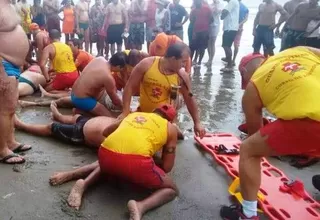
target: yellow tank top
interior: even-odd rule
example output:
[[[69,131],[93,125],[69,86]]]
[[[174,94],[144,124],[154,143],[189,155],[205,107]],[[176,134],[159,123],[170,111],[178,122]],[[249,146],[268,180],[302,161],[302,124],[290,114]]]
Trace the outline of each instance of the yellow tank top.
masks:
[[[278,118],[286,120],[308,118],[315,120],[320,121],[320,104],[319,100],[320,84],[320,58],[305,47],[297,47],[286,50],[268,59],[254,74],[251,80],[255,85],[258,91],[263,104],[269,112],[273,114]]]
[[[52,63],[54,71],[59,74],[64,73],[70,73],[76,71],[77,69],[74,62],[73,57],[73,55],[70,47],[67,45],[63,43],[59,42],[54,42],[53,44],[55,48],[55,56]]]
[[[114,152],[124,154],[138,155],[151,157],[165,145],[167,141],[168,131],[167,127],[169,123],[165,119],[158,115],[154,113],[148,113],[136,112],[128,115],[121,123],[117,130],[107,137],[102,144],[102,147]]]
[[[145,74],[143,80],[140,86],[140,105],[139,107],[142,112],[152,112],[156,108],[162,104],[170,104],[170,96],[171,86],[179,86],[179,77],[177,73],[169,75],[166,75],[160,72],[159,65],[160,57],[156,57],[152,65],[149,70]]]

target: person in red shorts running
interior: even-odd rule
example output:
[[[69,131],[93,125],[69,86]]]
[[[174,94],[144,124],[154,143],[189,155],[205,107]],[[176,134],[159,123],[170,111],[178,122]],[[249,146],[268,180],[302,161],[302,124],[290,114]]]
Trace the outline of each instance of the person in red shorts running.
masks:
[[[79,76],[78,72],[73,59],[73,55],[70,47],[60,41],[61,33],[57,30],[54,29],[50,31],[49,36],[52,43],[44,48],[39,65],[44,76],[48,84],[45,88],[46,91],[59,90],[64,90],[72,87],[74,83]],[[46,67],[48,60],[50,60],[52,67],[52,71],[51,75],[53,75],[53,80],[51,81],[48,71]]]
[[[261,177],[261,157],[289,155],[303,155],[315,157],[320,157],[320,106],[319,97],[320,83],[319,66],[320,50],[314,48],[304,47],[296,47],[284,51],[266,60],[261,54],[251,54],[242,58],[239,68],[242,78],[242,85],[245,90],[242,100],[242,104],[248,128],[249,137],[243,142],[240,148],[240,153],[239,172],[241,193],[244,199],[242,206],[223,206],[220,211],[221,217],[226,220],[241,219],[260,219],[257,215],[257,194],[260,187]],[[278,119],[262,127],[262,109],[265,108]]]
[[[80,208],[83,194],[88,187],[99,178],[100,174],[104,174],[113,176],[154,191],[150,196],[141,201],[130,200],[127,205],[130,213],[130,219],[135,220],[140,220],[145,212],[162,205],[171,201],[178,195],[178,191],[177,187],[171,178],[165,174],[172,170],[174,164],[177,141],[177,127],[170,123],[175,119],[176,111],[174,107],[170,105],[162,105],[150,113],[135,112],[130,114],[122,121],[117,121],[106,128],[104,132],[105,139],[101,145],[99,152],[99,161],[87,166],[68,172],[57,173],[50,178],[51,185],[58,185],[73,179],[79,179],[72,189],[68,199],[68,204],[76,209]],[[157,152],[162,149],[162,157],[158,166],[153,158]]]

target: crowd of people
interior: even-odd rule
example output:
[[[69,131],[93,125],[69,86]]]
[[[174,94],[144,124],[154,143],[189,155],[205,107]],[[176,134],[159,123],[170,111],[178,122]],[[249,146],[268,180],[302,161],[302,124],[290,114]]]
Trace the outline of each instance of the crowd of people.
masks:
[[[89,2],[81,0],[75,5],[71,0],[65,0],[60,4],[58,0],[44,0],[43,6],[36,0],[31,8],[25,0],[18,1],[0,0],[0,40],[3,44],[0,49],[0,102],[5,104],[0,106],[0,164],[19,164],[27,161],[19,153],[31,150],[32,146],[17,142],[14,133],[15,128],[38,136],[51,136],[61,141],[75,145],[85,145],[99,150],[96,162],[71,171],[56,173],[50,179],[51,185],[58,185],[73,180],[77,180],[70,193],[68,200],[69,206],[79,209],[84,191],[102,175],[113,176],[153,190],[151,195],[141,201],[129,200],[128,205],[131,220],[140,220],[145,212],[173,200],[179,193],[177,186],[167,174],[174,166],[177,139],[183,139],[183,134],[176,123],[177,111],[185,104],[193,120],[195,136],[205,137],[206,132],[201,123],[196,99],[192,93],[191,66],[201,64],[206,48],[210,57],[207,66],[211,66],[215,52],[215,44],[220,28],[220,20],[223,20],[223,44],[226,66],[222,71],[231,72],[235,64],[243,28],[249,14],[248,8],[239,0],[224,0],[228,3],[224,8],[219,0],[209,3],[203,0],[195,0],[189,15],[184,7],[176,0],[171,3],[164,0],[134,0],[129,4],[115,0],[101,2],[97,0],[91,8]],[[242,104],[250,137],[241,144],[239,171],[241,182],[241,190],[244,200],[241,206],[222,206],[220,214],[224,219],[257,219],[257,194],[260,183],[260,157],[279,155],[310,155],[319,158],[320,152],[317,142],[320,117],[317,101],[318,78],[317,71],[320,60],[320,51],[317,47],[319,25],[317,21],[320,11],[317,0],[292,0],[283,6],[271,0],[265,0],[260,6],[254,22],[253,32],[254,36],[253,53],[242,58],[239,68],[241,74],[244,93]],[[47,124],[28,124],[19,119],[15,113],[18,102],[22,107],[33,106],[50,106],[54,122]],[[55,100],[39,102],[18,101],[19,96],[31,95],[37,91]],[[267,125],[262,125],[262,111],[264,107],[279,119]],[[282,52],[274,55],[274,33],[282,38]],[[189,20],[189,46],[183,42],[184,31],[183,26]],[[59,112],[58,107],[73,108],[73,115],[64,115]],[[139,96],[139,108],[133,109],[132,103],[132,96]],[[97,58],[92,55],[92,42],[97,44]],[[319,175],[312,178],[315,187],[319,189]],[[141,51],[146,38],[148,51]],[[281,15],[277,23],[275,18],[278,11]],[[65,42],[61,42],[61,34],[65,33]],[[112,54],[108,58],[109,45]],[[264,54],[259,54],[262,45]],[[58,16],[63,11],[63,19]]]

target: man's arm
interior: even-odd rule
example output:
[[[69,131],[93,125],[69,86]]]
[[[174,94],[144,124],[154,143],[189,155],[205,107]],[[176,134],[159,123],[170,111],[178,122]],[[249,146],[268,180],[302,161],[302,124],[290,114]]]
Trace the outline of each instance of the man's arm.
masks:
[[[138,64],[134,67],[126,85],[125,86],[123,93],[123,112],[122,114],[126,116],[126,115],[130,113],[130,106],[132,95],[138,91],[139,91],[140,83],[142,82],[144,75],[147,71],[153,62],[154,58],[150,57],[143,60]]]
[[[244,19],[239,25],[239,26],[243,26],[248,20],[249,15],[249,11],[247,8],[247,12]]]
[[[263,104],[262,104],[257,90],[252,82],[250,82],[247,87],[243,96],[242,101],[242,106],[245,117],[248,130],[248,135],[252,135],[257,132],[261,128],[263,124],[262,119],[262,114]]]
[[[311,47],[303,47],[306,48],[316,55],[320,57],[320,49],[315,48]]]
[[[274,28],[278,28],[282,25],[281,24],[285,22],[289,17],[288,13],[285,11],[281,5],[278,5],[278,11],[281,15],[279,19],[277,24],[276,24]]]
[[[183,8],[184,10],[184,19],[182,23],[182,27],[189,19],[189,15],[185,8]]]
[[[107,127],[104,129],[103,134],[104,137],[107,137],[111,134],[118,128],[122,121],[121,120],[117,120],[115,121]]]
[[[79,22],[80,18],[80,10],[81,10],[78,5],[79,4],[76,4],[75,9],[75,23],[77,31],[79,32],[80,30]]]
[[[188,110],[193,120],[195,126],[196,125],[200,125],[200,119],[197,104],[195,99],[192,95],[191,90],[191,85],[190,78],[183,68],[179,72],[179,74],[182,80],[181,91],[182,94]]]
[[[260,17],[261,13],[262,3],[259,7],[258,14],[257,12],[256,16],[254,20],[253,31],[254,33],[256,29],[259,24]]]
[[[123,19],[124,17],[125,28],[125,32],[128,32],[129,24],[128,13],[124,6],[123,5],[122,13]]]
[[[39,65],[44,76],[47,82],[51,81],[50,80],[50,79],[47,68],[46,67],[47,62],[50,56],[50,54],[52,51],[52,45],[47,45],[49,46],[45,47],[41,55],[41,59],[40,60]]]
[[[163,169],[165,173],[167,173],[171,171],[174,165],[175,158],[175,154],[177,143],[177,128],[170,123],[168,121],[168,133],[167,142],[162,151],[162,164],[160,164],[161,168]]]
[[[42,37],[38,35],[36,38],[36,42],[37,50],[36,56],[37,62],[40,62],[42,53],[43,53],[44,47],[44,41]]]
[[[222,10],[221,16],[221,20],[223,20],[229,15],[230,11],[232,11],[235,6],[232,2],[229,2],[227,6]]]
[[[117,94],[117,90],[115,82],[111,75],[111,73],[107,73],[111,76],[108,76],[108,78],[105,84],[105,89],[111,100],[113,104],[119,107],[122,107],[122,102],[120,98]]]

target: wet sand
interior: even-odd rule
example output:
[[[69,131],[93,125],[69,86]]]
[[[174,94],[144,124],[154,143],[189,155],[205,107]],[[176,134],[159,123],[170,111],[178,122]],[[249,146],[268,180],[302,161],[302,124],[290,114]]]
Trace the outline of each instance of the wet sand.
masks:
[[[66,200],[74,181],[61,186],[51,187],[48,182],[49,177],[56,171],[64,171],[90,163],[96,160],[96,152],[88,148],[69,146],[49,138],[37,137],[16,131],[18,141],[28,144],[32,144],[33,149],[26,153],[27,164],[14,166],[6,165],[0,165],[0,220],[73,220],[77,219],[94,220],[117,220],[128,219],[126,204],[129,199],[142,199],[147,193],[126,184],[121,185],[110,183],[102,182],[93,187],[84,195],[83,204],[80,211],[74,211],[66,205]],[[177,184],[180,190],[180,197],[175,199],[174,201],[146,214],[144,220],[156,219],[171,220],[220,220],[219,213],[220,204],[230,204],[227,189],[231,180],[222,168],[208,155],[196,146],[192,138],[192,122],[185,107],[179,115],[180,125],[185,131],[188,139],[179,143],[175,167],[170,175]],[[209,131],[226,132],[232,132],[238,135],[237,127],[244,120],[241,111],[241,100],[242,92],[240,88],[240,78],[238,72],[231,74],[219,73],[222,66],[221,58],[224,54],[221,46],[221,36],[217,43],[217,51],[212,71],[203,66],[192,74],[193,90],[199,104],[202,121]],[[270,159],[272,163],[282,170],[290,178],[303,180],[309,193],[316,197],[320,197],[312,186],[311,179],[313,175],[319,173],[320,164],[300,170],[292,167],[286,162]],[[18,115],[24,121],[30,123],[46,123],[51,122],[49,108],[38,107],[34,108],[18,109]],[[252,37],[251,33],[252,27],[252,14],[250,23],[246,24],[239,57],[251,51]],[[36,97],[27,98],[28,100],[39,99],[39,93]],[[64,113],[70,113],[70,110],[63,110]]]

